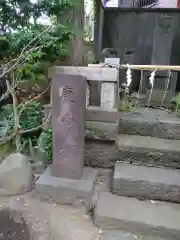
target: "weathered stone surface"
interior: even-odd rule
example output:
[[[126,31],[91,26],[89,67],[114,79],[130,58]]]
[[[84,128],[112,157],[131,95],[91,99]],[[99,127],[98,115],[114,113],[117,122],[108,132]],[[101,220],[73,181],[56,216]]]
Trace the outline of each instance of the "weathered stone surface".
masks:
[[[110,109],[117,108],[117,85],[116,83],[102,82],[101,91],[101,107],[105,109]]]
[[[148,236],[161,237],[167,239],[173,239],[178,240],[180,235],[180,227],[179,223],[180,219],[180,206],[177,204],[173,204],[161,202],[154,204],[149,201],[140,201],[134,198],[121,197],[107,193],[101,193],[99,199],[97,206],[95,210],[95,217],[94,215],[95,224],[103,229],[107,229],[127,231],[134,234],[138,234]]]
[[[53,162],[51,170],[53,175],[57,177],[63,177],[68,178],[81,179],[83,173],[84,159],[84,117],[86,102],[86,80],[84,77],[76,75],[59,75],[54,76],[52,83],[52,118],[53,140]]]
[[[114,171],[112,187],[112,191],[117,195],[131,197],[135,197],[139,199],[152,199],[165,201],[176,202],[180,202],[180,171],[176,170],[160,168],[141,166],[123,163],[116,163]]]
[[[175,18],[171,16],[159,16],[155,18],[154,38],[153,41],[152,57],[151,62],[152,65],[162,64],[160,65],[169,65],[171,61],[172,47],[176,25],[177,22]],[[156,105],[160,105],[162,101],[164,95],[166,94],[166,96],[164,100],[164,103],[169,103],[171,99],[171,98],[175,92],[177,77],[177,73],[174,77],[173,75],[169,78],[170,83],[167,90],[166,87],[166,83],[168,74],[168,70],[164,72],[157,72],[156,75],[154,83],[153,90],[151,98],[151,104]],[[158,78],[159,74],[165,78]]]
[[[132,135],[120,134],[117,139],[116,141],[119,149],[118,160],[128,162],[139,163],[143,165],[160,166],[176,168],[180,168],[180,140],[174,140],[157,138],[144,136]]]
[[[180,119],[175,113],[171,113],[164,110],[155,109],[151,109],[139,108],[141,109],[136,109],[136,111],[135,112],[123,113],[120,114],[119,127],[119,132],[121,133],[139,135],[156,137],[161,138],[167,138],[176,140],[180,140]]]
[[[87,139],[104,140],[115,141],[118,133],[118,124],[112,123],[98,122],[90,121],[86,121],[85,124],[85,128],[86,128],[85,132],[85,136]]]
[[[31,190],[32,186],[32,174],[31,165],[28,160],[28,157],[25,156],[19,153],[15,153],[7,157],[0,165],[0,195],[7,195],[20,194],[28,191]]]
[[[115,162],[118,158],[118,155],[119,151],[115,143],[113,142],[97,141],[97,142],[93,140],[89,140],[85,142],[84,158],[85,164],[85,165],[94,167],[111,168],[114,166]]]
[[[52,176],[50,167],[46,169],[46,170],[41,177],[37,180],[35,189],[34,191],[34,195],[42,199],[50,199],[58,203],[63,204],[72,204],[75,200],[79,199],[83,199],[89,207],[92,203],[93,189],[94,183],[96,180],[97,175],[97,171],[96,169],[88,168],[84,168],[83,176],[80,180],[64,178],[56,177]]]
[[[99,66],[95,66],[91,65],[93,66],[84,67],[74,66],[76,67],[70,66],[54,66],[50,68],[49,67],[49,72],[48,74],[49,78],[53,78],[55,75],[60,74],[79,75],[80,75],[86,78],[91,81],[102,81],[113,82],[117,82],[118,78],[118,71],[116,68],[112,68]]]
[[[128,232],[115,230],[105,230],[102,235],[101,234],[100,240],[133,240],[137,239],[146,240],[163,240],[162,238],[156,237],[150,237],[144,236],[137,234],[133,234]]]
[[[110,109],[106,110],[101,108],[102,107],[95,107],[91,106],[87,108],[85,113],[85,117],[86,121],[92,121],[101,122],[114,123],[118,123],[119,117],[119,112],[115,109]]]

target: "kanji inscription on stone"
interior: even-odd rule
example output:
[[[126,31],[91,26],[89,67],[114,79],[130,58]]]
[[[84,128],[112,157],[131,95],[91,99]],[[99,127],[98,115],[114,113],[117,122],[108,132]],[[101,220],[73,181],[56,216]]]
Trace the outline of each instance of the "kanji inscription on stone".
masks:
[[[53,139],[53,163],[51,169],[52,175],[57,177],[70,178],[80,179],[82,177],[84,162],[84,117],[86,101],[86,78],[82,77],[83,76],[58,74],[54,78],[52,82],[52,117]]]

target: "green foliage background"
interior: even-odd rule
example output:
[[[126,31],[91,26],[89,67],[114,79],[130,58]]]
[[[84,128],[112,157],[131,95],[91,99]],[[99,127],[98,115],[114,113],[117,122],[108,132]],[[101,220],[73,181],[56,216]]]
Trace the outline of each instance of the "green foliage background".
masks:
[[[69,43],[74,30],[72,26],[68,25],[63,21],[63,23],[59,22],[73,6],[77,2],[73,0],[37,0],[37,2],[32,4],[30,0],[0,0],[0,63],[2,68],[3,64],[9,63],[13,59],[17,59],[22,52],[26,47],[26,51],[34,47],[39,47],[39,49],[30,53],[24,62],[14,71],[8,76],[11,84],[13,83],[11,76],[14,75],[17,83],[17,78],[20,85],[22,89],[22,84],[30,83],[32,87],[32,92],[39,91],[42,85],[48,82],[47,71],[49,66],[57,60],[65,60],[68,54]],[[41,129],[31,133],[25,134],[21,136],[21,143],[24,147],[23,152],[30,154],[29,143],[34,147],[37,146],[45,151],[48,159],[52,159],[52,129],[48,129],[44,131]],[[25,107],[20,118],[20,129],[27,130],[38,126],[42,124],[42,101],[30,101]],[[0,114],[1,114],[1,119],[4,118],[8,121],[8,130],[5,134],[9,136],[12,132],[14,127],[14,120],[12,104],[9,104],[2,107]],[[38,17],[45,15],[51,19],[51,26],[46,26],[38,22]],[[22,104],[18,101],[18,112],[22,109]],[[15,145],[14,139],[13,139],[9,145]],[[30,22],[30,17],[32,21]],[[39,36],[42,32],[43,34]]]

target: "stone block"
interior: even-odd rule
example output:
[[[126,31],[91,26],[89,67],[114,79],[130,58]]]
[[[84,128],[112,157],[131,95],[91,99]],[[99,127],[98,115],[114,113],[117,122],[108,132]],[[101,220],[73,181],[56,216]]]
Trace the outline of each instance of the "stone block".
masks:
[[[135,110],[137,112],[121,113],[119,123],[119,133],[122,133],[138,135],[155,137],[160,138],[167,138],[176,140],[180,140],[180,123],[179,118],[176,114],[162,110],[156,109],[150,109],[140,108]]]
[[[126,231],[134,234],[146,236],[151,237],[158,237],[166,239],[170,239],[179,240],[180,232],[180,227],[179,223],[180,219],[180,208],[179,204],[160,202],[154,204],[149,201],[140,201],[134,198],[130,198],[117,196],[107,192],[100,193],[99,201],[95,210],[94,219],[96,225],[102,229],[107,230],[117,230]]]
[[[96,141],[92,139],[90,140],[86,140],[85,143],[84,158],[86,167],[87,166],[97,167],[108,168],[112,168],[114,165],[118,158],[119,150],[116,145],[115,142],[101,141]]]
[[[85,130],[85,135],[86,139],[104,140],[115,141],[116,137],[117,137],[118,129],[118,124],[112,123],[100,122],[90,121],[86,121],[85,124],[86,132]]]
[[[176,170],[160,168],[141,166],[123,163],[116,163],[114,171],[112,188],[112,192],[117,195],[131,197],[135,197],[139,199],[151,199],[165,201],[176,202],[180,202],[180,171]]]
[[[180,140],[176,140],[166,139],[151,137],[134,135],[120,134],[117,138],[116,142],[119,150],[118,159],[119,161],[136,163],[142,165],[155,166],[159,166],[175,168],[180,168]]]
[[[119,112],[115,109],[106,109],[108,110],[103,109],[100,107],[93,107],[91,106],[86,109],[85,117],[86,121],[91,121],[102,122],[113,123],[117,123],[119,119]]]
[[[52,120],[53,138],[52,142],[53,152],[52,156],[53,156],[52,174],[57,177],[68,178],[81,179],[83,173],[84,161],[84,136],[85,138],[84,129],[84,119],[86,103],[86,81],[85,77],[78,75],[68,75],[58,74],[54,76],[52,83]]]
[[[117,94],[118,88],[117,90],[117,85],[116,83],[104,82],[103,80],[101,90],[101,107],[105,109],[110,109],[117,108]]]
[[[49,78],[53,78],[55,75],[60,74],[79,75],[80,75],[87,78],[87,80],[92,81],[99,81],[101,82],[102,80],[108,82],[117,82],[118,78],[118,71],[116,68],[112,68],[99,66],[94,66],[92,65],[87,67],[83,67],[75,66],[77,67],[69,66],[54,66],[49,68],[49,72],[48,74]]]
[[[154,238],[150,237],[144,236],[137,234],[133,234],[128,232],[115,230],[105,230],[102,235],[101,234],[100,240],[133,240],[137,239],[148,240],[163,240],[162,238],[156,237],[152,237]]]
[[[49,199],[57,203],[64,204],[73,204],[74,200],[80,199],[84,200],[87,205],[90,206],[92,202],[93,191],[94,183],[96,180],[97,175],[97,171],[96,169],[88,168],[84,168],[83,176],[80,180],[63,178],[55,177],[51,175],[51,166],[46,169],[46,170],[37,181],[35,186],[34,195],[40,198],[41,199],[47,200]]]

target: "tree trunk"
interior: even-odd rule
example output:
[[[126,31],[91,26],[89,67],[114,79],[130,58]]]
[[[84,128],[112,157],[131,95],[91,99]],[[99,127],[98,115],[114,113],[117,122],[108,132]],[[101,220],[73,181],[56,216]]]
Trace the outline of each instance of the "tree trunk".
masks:
[[[76,0],[77,2],[77,3],[73,8],[71,11],[72,22],[74,25],[75,32],[75,36],[72,37],[72,43],[71,41],[69,60],[69,64],[72,65],[78,66],[85,65],[85,53],[84,34],[84,0]]]
[[[68,65],[81,66],[85,65],[85,53],[84,34],[84,0],[76,0],[73,6],[69,12],[64,16],[63,17],[61,16],[58,20],[61,24],[64,23],[65,25],[69,24],[72,26],[74,34],[72,37],[69,48],[69,51],[67,61],[65,61],[65,64]]]

